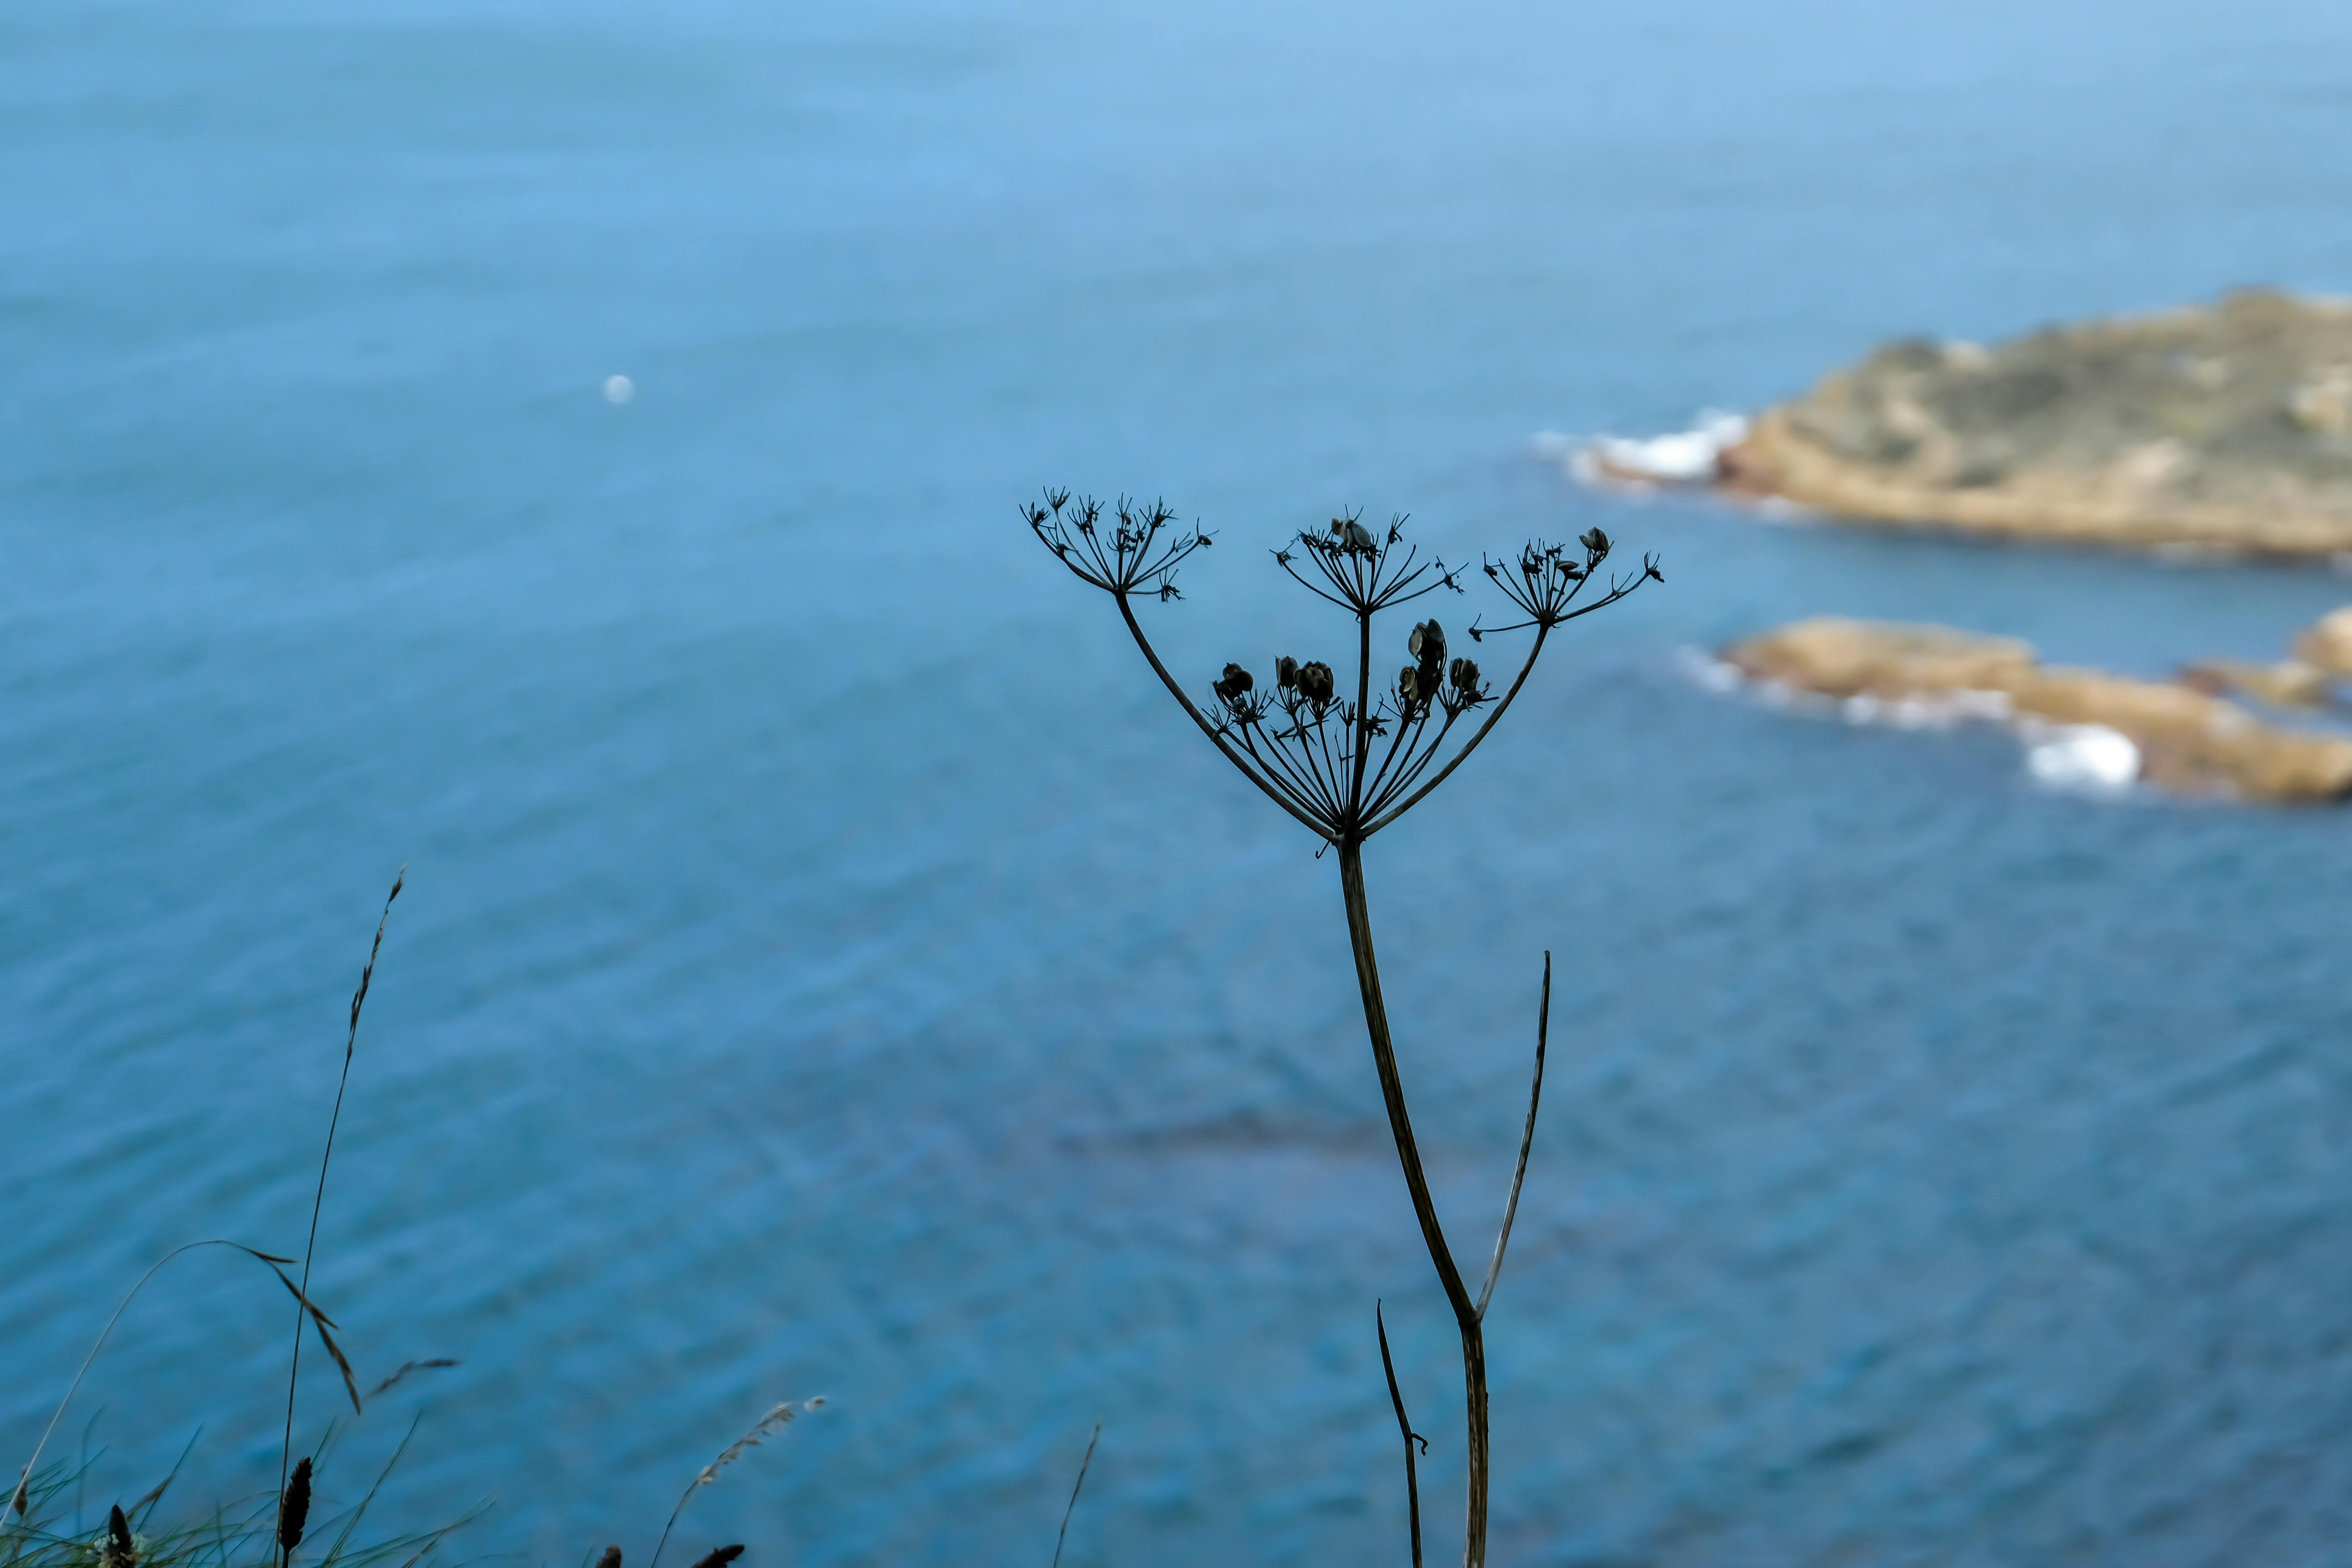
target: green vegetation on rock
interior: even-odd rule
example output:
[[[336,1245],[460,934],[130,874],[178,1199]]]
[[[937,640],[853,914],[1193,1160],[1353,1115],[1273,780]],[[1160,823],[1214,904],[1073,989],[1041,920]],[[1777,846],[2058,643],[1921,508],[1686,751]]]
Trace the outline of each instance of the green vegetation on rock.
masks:
[[[1939,525],[1989,533],[2144,546],[2185,545],[2284,555],[2352,552],[2352,303],[2248,289],[2210,307],[2046,329],[1995,347],[1911,340],[1881,347],[1854,367],[1829,374],[1808,395],[1768,411],[1721,461],[1725,482],[1862,521]]]

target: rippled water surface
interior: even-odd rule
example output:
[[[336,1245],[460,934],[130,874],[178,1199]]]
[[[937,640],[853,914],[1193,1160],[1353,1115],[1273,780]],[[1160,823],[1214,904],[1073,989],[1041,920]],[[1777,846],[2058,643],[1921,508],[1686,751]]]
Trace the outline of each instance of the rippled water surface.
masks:
[[[1789,716],[1692,679],[1686,651],[1815,611],[1934,618],[2030,637],[2054,656],[2153,673],[2191,655],[2264,656],[2349,592],[2340,577],[1877,537],[1582,492],[1528,452],[1535,431],[1658,430],[1783,395],[1888,333],[1993,337],[2069,314],[2170,304],[2248,280],[2352,289],[2352,11],[2302,4],[1263,7],[30,4],[0,21],[0,942],[2,1438],[25,1450],[119,1291],[163,1247],[204,1234],[298,1246],[356,973],[383,890],[405,862],[335,1160],[317,1281],[369,1383],[412,1357],[458,1357],[346,1421],[323,1484],[348,1500],[420,1410],[383,1517],[427,1524],[493,1498],[457,1551],[563,1564],[614,1539],[639,1563],[692,1468],[779,1397],[832,1400],[692,1502],[683,1543],[744,1539],[765,1564],[1042,1562],[1092,1423],[1106,1428],[1067,1552],[1074,1563],[1402,1562],[1402,1502],[1370,1314],[1383,1298],[1428,1459],[1437,1555],[1460,1508],[1454,1334],[1410,1226],[1354,1009],[1334,869],[1189,731],[1096,596],[1038,552],[1013,511],[1042,482],[1163,494],[1220,539],[1151,625],[1185,673],[1341,643],[1257,551],[1347,505],[1401,511],[1449,559],[1596,521],[1665,560],[1668,582],[1565,635],[1489,749],[1370,855],[1375,917],[1423,1142],[1466,1254],[1500,1207],[1546,947],[1560,962],[1544,1124],[1495,1316],[1497,1561],[1570,1563],[2334,1563],[2352,1531],[2352,1121],[2345,817],[2050,793],[1996,730],[1916,734]],[[199,1426],[181,1506],[272,1483],[287,1301],[217,1252],[179,1261],[135,1308],[61,1429],[92,1512],[149,1487]],[[304,1385],[303,1430],[335,1418],[326,1379]]]

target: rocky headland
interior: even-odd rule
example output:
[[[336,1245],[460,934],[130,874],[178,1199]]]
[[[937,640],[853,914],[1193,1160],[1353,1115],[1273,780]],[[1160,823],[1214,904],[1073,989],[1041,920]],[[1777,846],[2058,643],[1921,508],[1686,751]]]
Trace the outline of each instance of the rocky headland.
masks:
[[[1831,374],[1805,395],[1769,409],[1716,457],[1715,480],[1736,492],[1777,497],[1846,519],[1891,525],[1930,525],[1998,537],[2287,556],[2352,554],[2352,303],[2248,289],[2207,307],[2051,328],[1995,346],[1915,340],[1882,346],[1855,366]]]
[[[1901,705],[1912,705],[1924,716],[1943,713],[1996,718],[2088,742],[2087,753],[2105,784],[2145,783],[2181,792],[2275,803],[2338,802],[2352,795],[2352,737],[2272,724],[2230,700],[2187,683],[2135,679],[2093,670],[2043,666],[2027,643],[1935,626],[1820,617],[1782,627],[1722,649],[1722,659],[1750,679],[1901,716]],[[2352,610],[2324,621],[2302,640],[2307,647],[2333,624],[2352,654]],[[2330,674],[2352,672],[2352,659],[2332,669],[2295,661],[2325,692]],[[2298,685],[2278,695],[2308,696]]]

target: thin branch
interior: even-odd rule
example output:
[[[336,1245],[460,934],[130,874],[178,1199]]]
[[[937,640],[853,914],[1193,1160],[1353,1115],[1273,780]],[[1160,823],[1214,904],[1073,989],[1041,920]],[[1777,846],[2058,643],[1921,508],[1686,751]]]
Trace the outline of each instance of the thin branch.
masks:
[[[1353,752],[1351,776],[1347,796],[1347,824],[1352,827],[1360,826],[1364,778],[1369,760],[1369,725],[1370,721],[1370,667],[1371,614],[1368,609],[1359,612],[1360,635],[1358,694],[1355,713],[1349,718]]]
[[[1278,565],[1298,584],[1311,593],[1341,608],[1352,610],[1353,606],[1312,584],[1291,568],[1290,562],[1293,558],[1287,552],[1276,552],[1275,557]]]
[[[1053,1560],[1054,1568],[1057,1568],[1066,1537],[1067,1528],[1099,1438],[1101,1425],[1099,1420],[1095,1426],[1087,1449],[1057,1536],[1056,1546]]]
[[[1303,761],[1308,754],[1302,746],[1299,758],[1294,758],[1286,745],[1270,730],[1265,733],[1270,752],[1262,753],[1253,739],[1250,726],[1237,726],[1241,744],[1252,760],[1258,763],[1270,777],[1277,777],[1284,788],[1316,813],[1335,816],[1337,809],[1319,776],[1311,775]]]
[[[1396,1418],[1403,1441],[1408,1489],[1410,1533],[1412,1568],[1421,1568],[1423,1557],[1414,1443],[1419,1442],[1425,1454],[1427,1442],[1411,1428],[1395,1372],[1380,1306],[1376,1300],[1376,1324],[1384,1371]]]
[[[1245,762],[1242,755],[1223,738],[1165,668],[1133,614],[1129,595],[1120,592],[1113,595],[1131,636],[1166,687],[1203,733],[1241,773],[1293,817],[1327,842],[1332,839],[1331,831],[1284,795]]]
[[[1551,953],[1546,950],[1539,1013],[1538,1034],[1529,1105],[1506,1209],[1490,1265],[1477,1300],[1476,1314],[1483,1321],[1503,1263],[1528,1166],[1537,1117],[1547,1048],[1549,1005],[1551,984]]]
[[[1361,829],[1361,837],[1368,838],[1407,812],[1437,786],[1475,751],[1503,716],[1523,686],[1540,654],[1550,627],[1540,626],[1526,659],[1504,697],[1465,746],[1449,760],[1435,776],[1399,805],[1378,816]]]
[[[1367,782],[1363,795],[1369,800],[1378,800],[1402,748],[1409,762],[1422,734],[1425,734],[1431,705],[1423,704],[1418,712],[1410,716],[1401,712],[1391,743]],[[1442,727],[1436,743],[1442,743],[1444,731]]]
[[[1313,718],[1311,740],[1304,723],[1294,722],[1294,731],[1297,737],[1299,752],[1322,786],[1321,793],[1330,803],[1330,819],[1336,823],[1340,814],[1341,793],[1339,782],[1339,770],[1331,756],[1328,722],[1328,709]]]
[[[1377,816],[1386,809],[1389,804],[1409,788],[1440,753],[1452,727],[1465,709],[1448,710],[1437,736],[1382,786],[1376,781],[1371,802],[1366,812],[1367,816]]]

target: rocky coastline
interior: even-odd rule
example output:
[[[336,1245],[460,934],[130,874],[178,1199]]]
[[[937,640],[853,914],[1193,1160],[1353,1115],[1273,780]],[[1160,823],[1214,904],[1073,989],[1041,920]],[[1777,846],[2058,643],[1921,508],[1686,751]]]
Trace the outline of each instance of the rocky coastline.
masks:
[[[1712,482],[1737,495],[1776,498],[1854,522],[1958,530],[1994,538],[2308,558],[2352,555],[2352,303],[2245,289],[2208,307],[2049,328],[1996,346],[1913,340],[1882,346],[1855,366],[1829,374],[1808,394],[1767,410],[1715,457]]]
[[[1750,680],[1881,711],[1911,705],[1922,718],[1940,714],[2006,721],[2070,740],[2090,758],[2097,784],[2118,787],[2140,782],[2174,792],[2278,804],[2340,802],[2352,795],[2352,736],[2276,725],[2190,681],[2149,681],[2086,669],[2044,666],[2027,643],[1937,626],[1818,617],[1738,642],[1720,650],[1723,661]],[[2333,672],[2301,664],[2324,690]],[[2352,634],[2352,612],[2340,612],[2342,631]]]

